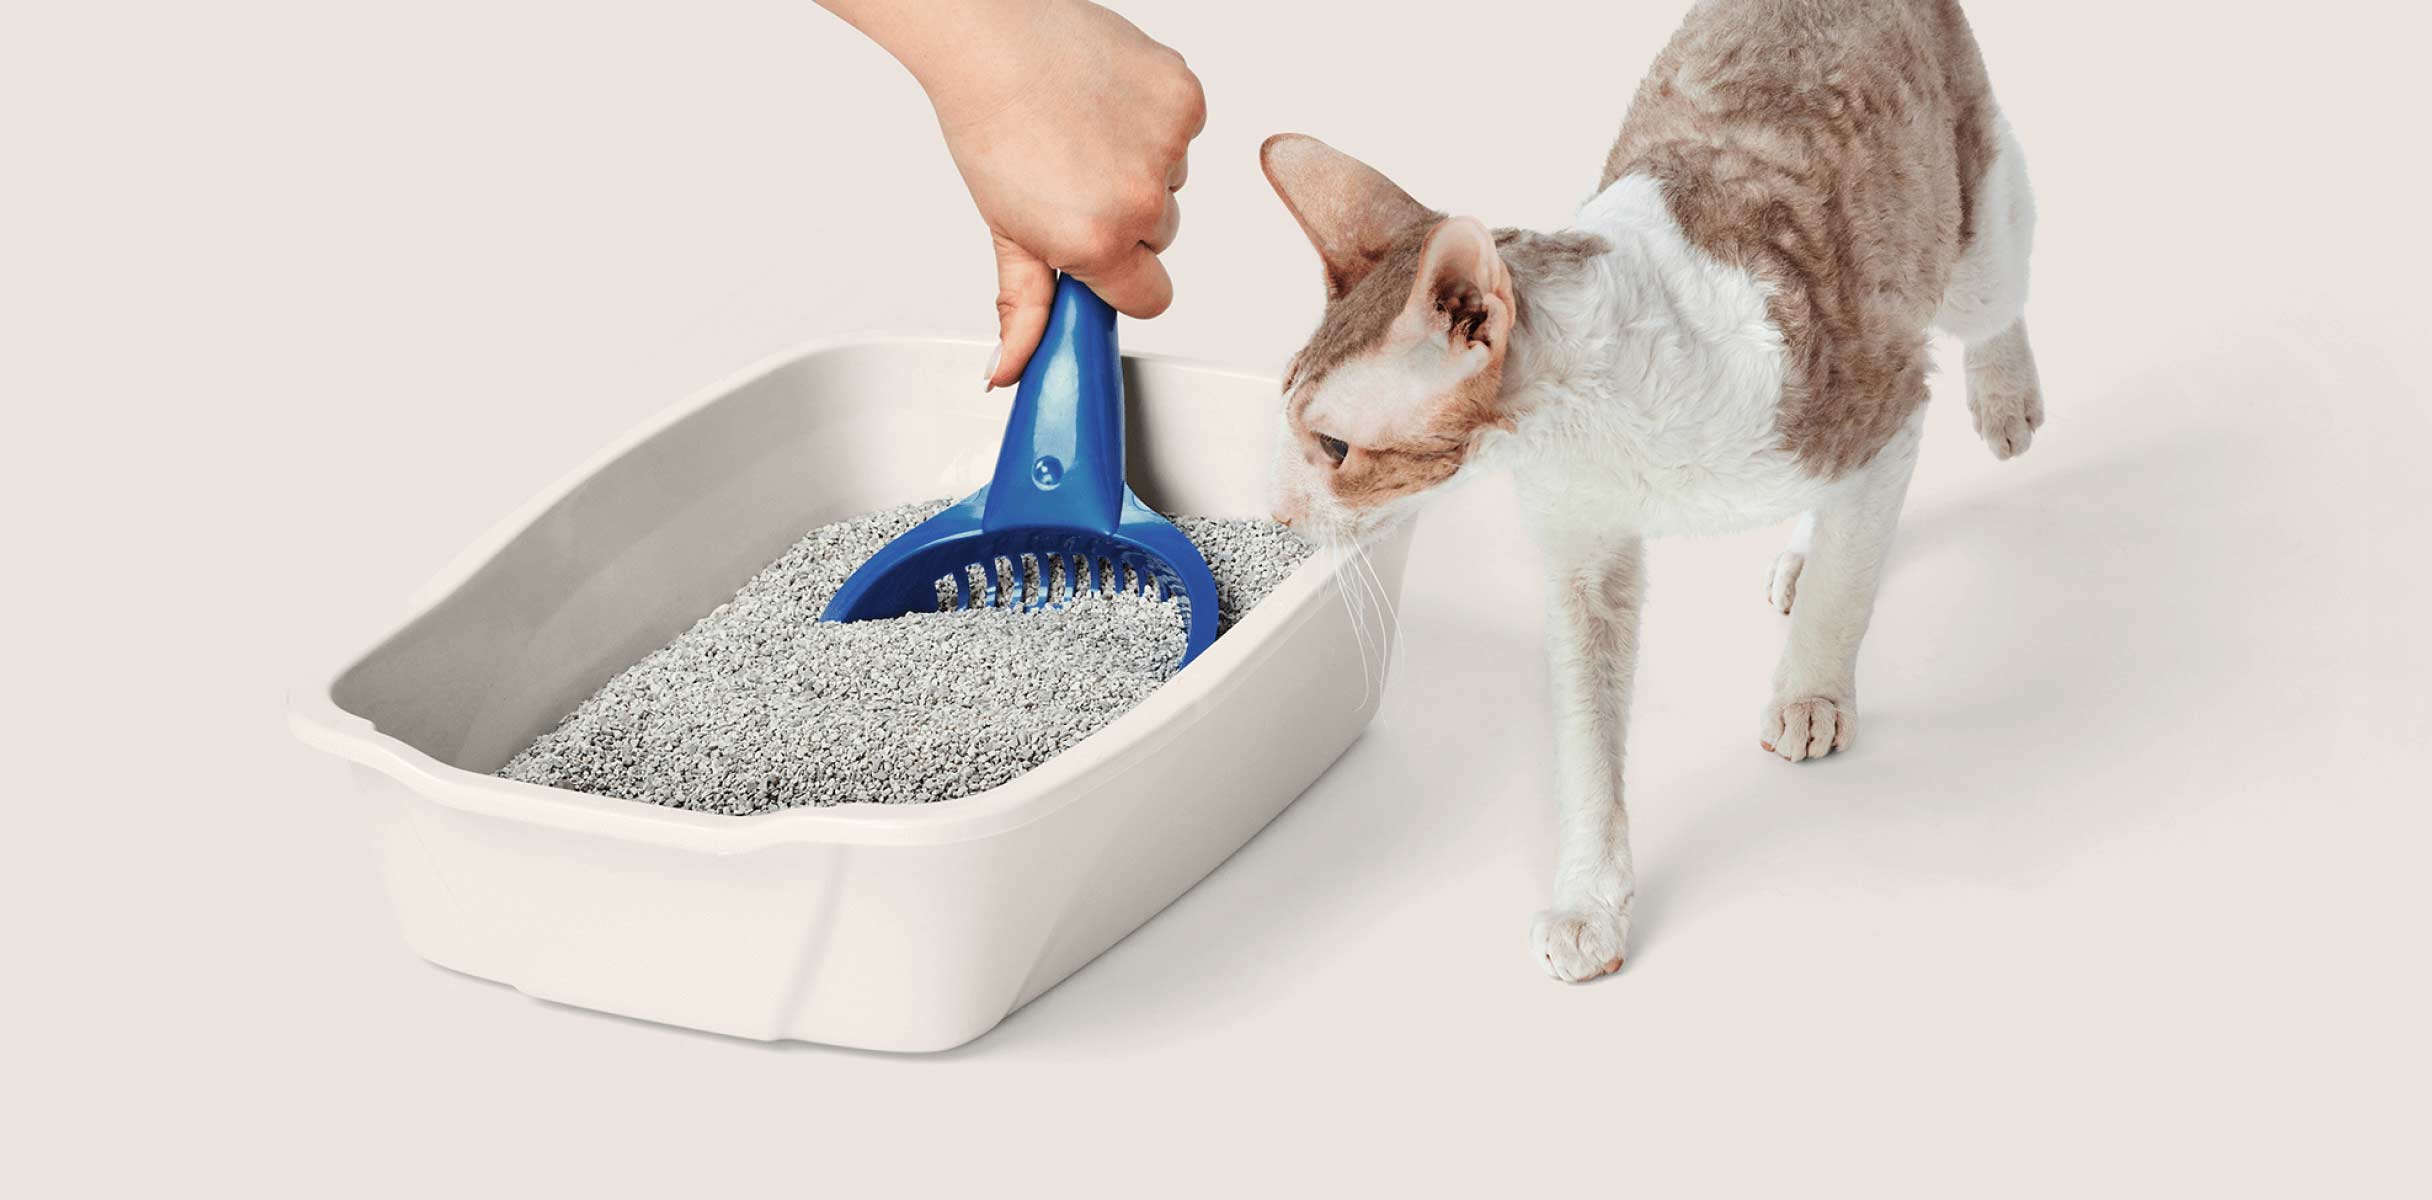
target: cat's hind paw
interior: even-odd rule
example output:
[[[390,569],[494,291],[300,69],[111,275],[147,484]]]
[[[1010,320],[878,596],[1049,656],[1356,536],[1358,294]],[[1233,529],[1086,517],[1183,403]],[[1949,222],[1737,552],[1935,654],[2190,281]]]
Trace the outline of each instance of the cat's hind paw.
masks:
[[[1794,549],[1786,549],[1778,554],[1770,569],[1767,585],[1767,602],[1777,612],[1787,614],[1792,611],[1798,579],[1806,563],[1806,554]]]
[[[1620,910],[1597,907],[1552,909],[1536,914],[1531,929],[1532,947],[1549,976],[1567,982],[1579,982],[1617,971],[1622,967],[1629,922],[1626,902]]]
[[[2022,372],[1970,371],[1968,400],[1974,429],[2000,461],[2025,453],[2044,420],[2044,409],[2038,381],[2031,368]]]
[[[1790,762],[1819,758],[1847,747],[1855,734],[1856,714],[1853,705],[1822,697],[1807,697],[1774,702],[1766,708],[1760,723],[1760,743],[1764,749]]]

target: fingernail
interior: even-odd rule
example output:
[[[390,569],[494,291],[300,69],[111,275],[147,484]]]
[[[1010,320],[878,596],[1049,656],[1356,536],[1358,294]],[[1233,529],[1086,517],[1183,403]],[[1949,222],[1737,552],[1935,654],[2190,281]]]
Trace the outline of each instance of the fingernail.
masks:
[[[1001,341],[992,351],[985,368],[983,376],[984,391],[993,390],[995,377],[1003,355],[1003,347]]]

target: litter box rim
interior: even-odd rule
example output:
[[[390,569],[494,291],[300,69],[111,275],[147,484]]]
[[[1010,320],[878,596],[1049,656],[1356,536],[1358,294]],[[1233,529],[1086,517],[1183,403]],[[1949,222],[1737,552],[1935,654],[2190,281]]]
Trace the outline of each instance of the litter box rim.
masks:
[[[716,854],[735,854],[794,844],[937,845],[992,837],[1052,815],[1090,794],[1089,778],[1117,760],[1155,753],[1220,706],[1214,701],[1253,676],[1248,667],[1280,649],[1292,629],[1328,611],[1315,601],[1335,570],[1321,554],[1311,556],[1204,653],[1133,708],[1047,762],[994,788],[952,799],[900,804],[857,802],[738,816],[698,812],[505,779],[442,762],[338,705],[336,683],[453,594],[584,483],[693,414],[768,375],[819,354],[881,346],[983,350],[989,343],[963,338],[885,332],[810,340],[762,358],[694,392],[627,430],[478,536],[415,592],[344,665],[288,692],[289,725],[304,744],[381,773],[450,808],[556,829]],[[1125,351],[1124,359],[1274,386],[1277,378],[1182,356]],[[1380,539],[1387,544],[1410,537],[1407,523]]]

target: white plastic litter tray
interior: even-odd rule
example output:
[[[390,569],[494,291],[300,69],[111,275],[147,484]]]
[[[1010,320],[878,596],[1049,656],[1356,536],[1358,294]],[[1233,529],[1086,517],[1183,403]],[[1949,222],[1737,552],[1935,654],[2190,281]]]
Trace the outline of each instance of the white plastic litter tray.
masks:
[[[1007,404],[971,384],[986,346],[934,339],[880,339],[819,346],[747,372],[640,429],[486,536],[427,588],[403,622],[329,682],[292,695],[292,724],[305,741],[351,762],[408,943],[429,961],[552,1001],[749,1038],[904,1051],[942,1050],[973,1039],[1119,941],[1230,856],[1326,769],[1372,717],[1380,689],[1323,559],[1314,557],[1193,664],[1131,712],[1029,774],[985,793],[930,804],[804,808],[743,818],[697,813],[502,780],[490,774],[614,674],[683,631],[814,526],[893,504],[968,493],[986,479]],[[1261,515],[1278,391],[1272,379],[1153,357],[1126,357],[1130,476],[1142,498],[1169,513]],[[1407,534],[1370,549],[1388,596],[1399,593]]]

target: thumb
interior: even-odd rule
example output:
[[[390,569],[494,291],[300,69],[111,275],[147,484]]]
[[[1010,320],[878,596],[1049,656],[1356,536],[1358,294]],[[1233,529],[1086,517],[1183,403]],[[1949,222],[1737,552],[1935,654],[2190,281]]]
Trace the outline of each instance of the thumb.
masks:
[[[1054,295],[1055,273],[1051,266],[999,233],[994,238],[999,288],[996,302],[999,321],[999,349],[988,369],[987,386],[990,390],[1017,382],[1043,337]]]

